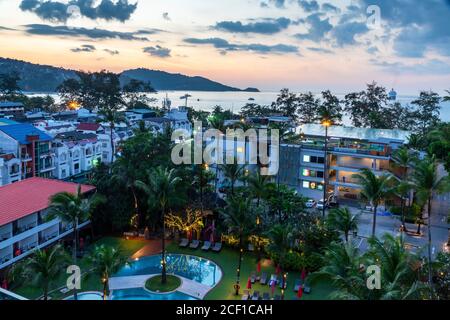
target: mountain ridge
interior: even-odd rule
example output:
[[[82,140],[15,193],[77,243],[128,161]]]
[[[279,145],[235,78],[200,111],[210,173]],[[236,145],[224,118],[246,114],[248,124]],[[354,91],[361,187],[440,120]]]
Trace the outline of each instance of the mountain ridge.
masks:
[[[147,69],[143,67],[121,71],[120,75],[122,84],[127,83],[131,79],[135,79],[150,83],[157,91],[166,90],[195,91],[242,92],[260,92],[255,88],[242,89],[230,86],[214,81],[202,76],[190,76],[179,73],[172,73],[160,70]],[[21,60],[0,57],[0,74],[16,72],[21,77],[20,86],[23,91],[32,92],[55,92],[57,87],[65,80],[72,78],[77,78],[75,70],[48,65],[37,64]]]

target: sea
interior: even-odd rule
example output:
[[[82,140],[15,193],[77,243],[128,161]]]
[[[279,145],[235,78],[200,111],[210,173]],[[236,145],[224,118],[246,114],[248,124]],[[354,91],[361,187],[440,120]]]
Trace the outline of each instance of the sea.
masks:
[[[212,111],[215,106],[220,106],[225,110],[230,110],[238,114],[242,107],[249,103],[254,103],[262,105],[269,105],[276,99],[279,92],[217,92],[195,91],[160,91],[157,93],[148,95],[158,100],[153,103],[154,106],[162,106],[163,100],[167,97],[172,103],[172,109],[181,106],[185,106],[186,102],[184,96],[189,95],[187,105],[197,110]],[[441,121],[450,122],[450,102],[445,103],[441,103]],[[418,97],[414,96],[405,96],[399,95],[397,101],[403,104],[409,104]],[[57,102],[59,99],[58,95],[53,93],[49,93]],[[343,123],[350,126],[350,119],[345,118]],[[41,93],[37,94],[33,93],[27,93],[31,96],[44,95]],[[343,99],[345,95],[338,95],[338,98]]]

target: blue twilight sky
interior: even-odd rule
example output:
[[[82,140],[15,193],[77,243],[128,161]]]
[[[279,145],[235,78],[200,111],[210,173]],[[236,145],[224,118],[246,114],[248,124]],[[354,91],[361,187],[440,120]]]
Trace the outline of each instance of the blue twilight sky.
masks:
[[[432,89],[442,92],[450,87],[450,0],[230,0],[0,0],[0,56],[77,69],[92,70],[107,69],[117,71],[130,68],[143,67],[193,75],[202,75],[227,84],[242,87],[255,86],[264,90],[278,90],[284,86],[295,90],[314,90],[331,89],[339,93],[360,89],[368,82],[375,80],[388,87],[395,87],[401,94],[415,94],[422,89]]]

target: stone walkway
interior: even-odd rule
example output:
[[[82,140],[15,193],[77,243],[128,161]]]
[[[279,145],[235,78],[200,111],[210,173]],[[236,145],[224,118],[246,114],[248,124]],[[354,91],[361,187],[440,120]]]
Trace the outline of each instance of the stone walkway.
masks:
[[[152,277],[157,276],[155,273],[151,275],[130,276],[122,277],[116,277],[110,278],[109,283],[109,287],[111,291],[118,290],[130,289],[139,288],[144,288],[147,280]],[[198,299],[203,299],[206,295],[212,288],[208,286],[186,278],[178,276],[182,281],[182,285],[176,290],[182,293],[192,296]]]

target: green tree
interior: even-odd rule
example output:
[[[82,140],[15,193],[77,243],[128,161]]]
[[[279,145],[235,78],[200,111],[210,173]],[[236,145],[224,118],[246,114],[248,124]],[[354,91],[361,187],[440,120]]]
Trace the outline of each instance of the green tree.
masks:
[[[425,158],[424,160],[418,161],[411,176],[411,181],[413,188],[416,192],[416,196],[419,202],[427,207],[428,223],[427,222],[428,230],[428,279],[431,291],[433,293],[432,280],[432,246],[431,221],[433,201],[435,194],[439,194],[450,190],[450,180],[449,176],[439,177],[438,170],[438,165],[434,156]],[[420,232],[420,223],[419,228],[418,232]]]
[[[415,132],[419,132],[423,137],[440,122],[440,103],[441,99],[438,93],[430,91],[422,91],[419,97],[410,104],[415,108],[414,115],[417,123],[414,129]]]
[[[161,213],[162,233],[161,239],[162,247],[162,268],[161,283],[164,284],[167,282],[166,257],[166,246],[165,239],[166,235],[165,224],[165,216],[177,203],[184,202],[184,198],[182,196],[178,187],[181,181],[180,177],[177,177],[174,169],[169,170],[168,168],[158,167],[156,169],[152,169],[148,174],[148,184],[141,181],[136,181],[136,186],[145,191],[149,197],[149,202],[154,204]]]
[[[154,93],[157,91],[152,87],[150,82],[145,82],[135,79],[131,79],[128,83],[123,86],[123,90],[124,100],[126,105],[128,109],[141,108],[149,108],[149,105],[157,100],[156,98],[151,98],[148,93]]]
[[[318,111],[320,104],[320,99],[315,97],[315,95],[311,92],[306,92],[308,93],[303,93],[298,96],[298,109],[299,119],[300,123],[305,124],[313,123],[317,117]]]
[[[268,252],[270,253],[272,257],[275,257],[275,261],[284,271],[286,268],[286,258],[288,254],[292,247],[292,241],[291,226],[287,225],[276,224],[269,229],[266,234],[269,239],[269,243],[267,247]]]
[[[33,284],[42,288],[43,292],[43,299],[48,300],[49,287],[53,284],[64,271],[67,264],[67,257],[61,246],[57,245],[47,250],[38,250],[25,262],[24,268],[25,278],[30,279]]]
[[[16,73],[11,73],[9,74],[0,74],[0,99],[5,100],[15,100],[17,97],[22,95],[19,83],[21,79],[19,75]]]
[[[408,171],[413,165],[417,159],[416,154],[405,147],[404,147],[395,151],[392,157],[393,163],[395,167],[399,168],[401,172],[400,176],[401,182],[396,189],[396,193],[400,196],[401,200],[401,212],[402,226],[401,228],[402,232],[406,231],[405,214],[405,198],[407,198],[409,193],[411,189],[410,185],[408,181]]]
[[[298,104],[298,98],[296,94],[291,92],[287,88],[282,89],[277,97],[276,101],[272,103],[272,108],[280,112],[285,116],[290,117],[295,121],[297,121],[298,115],[297,116]]]
[[[314,121],[317,122],[322,123],[326,121],[334,125],[339,125],[342,121],[343,111],[340,100],[336,96],[332,94],[330,90],[322,91],[322,100],[317,110],[316,118],[315,116]]]
[[[72,225],[73,229],[73,238],[72,253],[73,265],[77,265],[78,227],[80,222],[86,221],[89,217],[94,205],[95,198],[85,198],[81,191],[81,185],[79,185],[76,194],[64,192],[53,195],[50,199],[50,210],[49,219],[57,217],[64,222]],[[74,288],[74,299],[77,300],[77,290]]]
[[[358,182],[362,189],[361,192],[361,197],[369,202],[373,209],[373,219],[372,236],[375,237],[376,227],[377,210],[379,205],[386,197],[392,193],[391,180],[392,176],[389,174],[385,174],[381,176],[377,176],[369,169],[364,168],[359,174],[352,175]]]
[[[254,211],[252,207],[250,199],[244,199],[240,197],[232,197],[227,198],[225,208],[220,212],[225,224],[233,234],[237,236],[239,240],[239,258],[236,279],[236,295],[239,295],[240,278],[244,247],[244,241],[251,233],[254,227],[255,223]]]
[[[245,166],[234,163],[233,164],[229,164],[219,165],[219,167],[223,174],[226,180],[230,183],[231,187],[231,193],[233,197],[235,194],[235,186],[237,182],[238,181],[242,179],[244,174]]]
[[[358,230],[358,225],[359,215],[353,215],[348,208],[340,208],[331,210],[327,218],[327,223],[333,228],[343,233],[345,238],[345,241],[348,242],[349,233],[353,231],[354,232]]]
[[[100,246],[96,246],[91,254],[88,258],[88,260],[92,268],[91,272],[98,275],[102,281],[103,289],[103,297],[106,301],[108,291],[109,281],[110,277],[119,271],[126,261],[126,258],[116,248],[103,245]]]
[[[433,130],[428,134],[427,140],[429,141],[428,152],[435,155],[437,159],[443,160],[447,172],[450,172],[450,123],[441,123]]]

